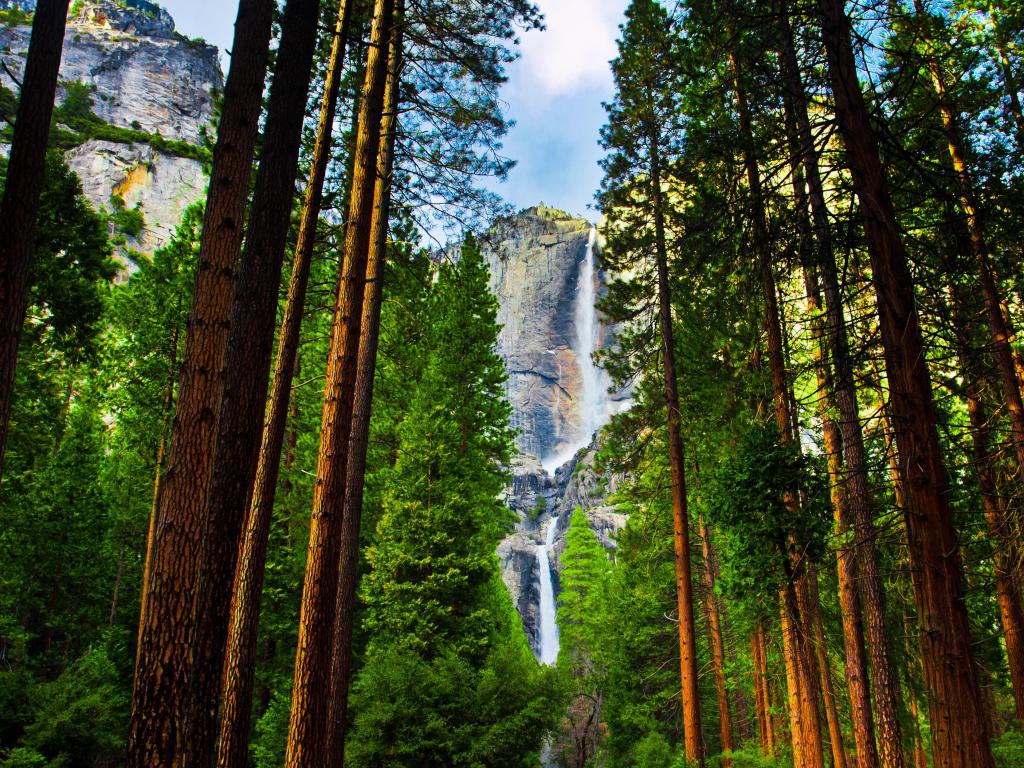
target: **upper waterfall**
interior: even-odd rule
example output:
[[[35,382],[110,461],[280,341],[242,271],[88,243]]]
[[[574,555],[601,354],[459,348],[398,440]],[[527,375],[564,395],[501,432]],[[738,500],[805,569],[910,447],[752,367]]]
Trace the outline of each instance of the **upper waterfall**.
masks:
[[[605,370],[595,364],[593,356],[600,346],[600,321],[596,307],[598,277],[595,261],[597,245],[597,228],[592,225],[589,232],[584,258],[580,263],[573,309],[573,319],[575,332],[572,350],[580,375],[578,422],[574,427],[574,434],[563,441],[561,449],[542,457],[542,466],[550,473],[568,461],[582,448],[590,443],[595,432],[607,422],[611,411],[609,393],[610,380]]]

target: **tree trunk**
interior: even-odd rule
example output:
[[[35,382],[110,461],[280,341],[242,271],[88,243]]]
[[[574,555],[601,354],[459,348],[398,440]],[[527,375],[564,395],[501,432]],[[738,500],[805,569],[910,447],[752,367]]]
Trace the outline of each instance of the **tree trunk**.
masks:
[[[818,156],[808,115],[807,96],[800,74],[793,33],[787,11],[779,14],[786,91],[799,148],[794,150],[803,170],[813,223],[814,255],[812,273],[804,277],[812,316],[822,311],[817,278],[823,283],[825,296],[824,321],[814,333],[819,334],[818,385],[823,394],[822,409],[833,408],[839,421],[825,421],[825,441],[833,479],[834,501],[840,531],[855,528],[855,548],[839,552],[840,599],[843,604],[844,634],[848,681],[859,766],[903,767],[897,684],[884,622],[884,594],[874,542],[876,538],[868,479],[867,462],[857,404],[853,365],[846,332],[844,312]],[[864,656],[862,608],[866,618],[879,741],[877,750],[874,742],[870,694],[866,688],[868,677]],[[860,582],[862,606],[856,593],[856,583]],[[796,191],[800,199],[805,190],[801,183]],[[842,499],[835,498],[835,491],[842,491]],[[831,467],[833,454],[839,461]]]
[[[720,728],[721,748],[723,752],[732,752],[734,748],[732,729],[732,719],[729,702],[723,636],[720,619],[719,602],[715,592],[715,555],[710,530],[702,520],[699,520],[704,568],[705,607],[710,637],[709,642],[711,649]],[[732,766],[732,760],[727,758],[722,761],[722,766]]]
[[[834,768],[846,768],[848,760],[843,739],[842,726],[837,706],[832,673],[828,654],[820,601],[817,573],[813,565],[808,565],[806,577],[808,588],[809,618],[813,634],[812,641],[821,689],[829,735]]]
[[[208,492],[195,611],[189,698],[186,713],[186,733],[178,765],[199,768],[212,765],[216,755],[217,716],[232,591],[241,534],[257,466],[273,344],[283,260],[288,237],[305,112],[318,29],[320,0],[288,0],[284,11],[260,157],[246,237],[236,280],[212,473]]]
[[[370,252],[366,272],[367,290],[364,297],[347,475],[345,510],[342,523],[331,674],[331,690],[328,737],[325,754],[331,764],[343,765],[352,663],[352,637],[355,621],[358,573],[359,534],[361,520],[374,382],[381,316],[384,268],[386,258],[394,150],[397,137],[402,61],[404,0],[395,0],[394,21],[390,37],[388,70],[376,173]]]
[[[327,168],[331,157],[332,140],[346,49],[352,18],[353,0],[341,0],[326,76],[315,145],[306,191],[279,340],[273,380],[251,500],[245,524],[234,582],[225,659],[218,759],[218,768],[243,768],[247,762],[258,623],[268,541],[281,457],[288,417],[292,384],[295,374],[301,326]]]
[[[310,526],[310,535],[301,608],[286,757],[287,768],[316,768],[325,764],[324,752],[329,732],[330,669],[342,517],[343,516],[358,349],[369,246],[374,188],[388,59],[386,42],[392,26],[393,0],[376,0],[359,118],[345,241],[345,260],[339,282],[328,360],[317,473]]]
[[[161,413],[160,434],[154,464],[154,477],[144,557],[140,598],[139,624],[137,629],[136,664],[141,643],[142,620],[145,615],[147,590],[159,505],[159,494],[168,440],[168,429],[174,402],[174,389],[178,364],[177,356],[179,335],[179,329],[176,325],[172,330],[169,347],[170,357],[164,391]]]
[[[771,375],[775,417],[782,442],[790,442],[793,438],[788,386],[783,355],[783,342],[775,278],[772,270],[766,209],[758,164],[754,151],[753,130],[740,62],[734,49],[728,51],[743,150],[743,159],[749,190],[754,243],[765,304],[765,328],[767,335],[767,353]],[[797,546],[791,546],[796,582],[784,590],[781,609],[793,612],[787,618],[784,630],[784,647],[787,654],[787,673],[789,679],[791,724],[793,729],[794,757],[798,767],[820,768],[824,763],[820,724],[809,642],[807,600],[789,592],[804,592],[802,569]],[[794,494],[787,494],[786,505],[795,511],[800,502]],[[795,703],[801,711],[798,717],[792,708]]]
[[[64,38],[69,0],[40,0],[35,12],[7,167],[6,178],[0,209],[0,481],[2,474],[20,336],[24,324],[39,202],[45,177],[45,162]]]
[[[1014,449],[1019,470],[1024,473],[1024,406],[1013,354],[1014,333],[993,266],[982,221],[977,194],[968,162],[958,115],[954,112],[953,99],[946,84],[940,61],[930,51],[925,57],[937,98],[937,107],[946,133],[948,150],[956,179],[959,200],[970,237],[971,252],[976,263],[992,339],[992,344],[1011,426],[1011,443]],[[929,25],[931,20],[921,0],[913,1],[926,46],[931,43]]]
[[[227,344],[232,298],[233,271],[239,251],[261,106],[274,5],[271,0],[241,0],[236,22],[232,61],[227,80],[204,217],[195,289],[179,386],[179,400],[174,422],[169,458],[160,498],[135,679],[127,753],[128,768],[173,765],[183,717],[195,595],[208,480],[210,475],[222,386],[220,374]]]
[[[684,453],[681,432],[681,419],[675,361],[675,353],[661,180],[662,173],[657,128],[649,125],[650,147],[650,187],[655,226],[655,251],[657,274],[659,317],[661,340],[673,509],[675,560],[684,741],[684,753],[687,759],[703,767],[704,756],[698,684],[698,665],[694,619],[694,611]]]
[[[969,323],[965,317],[963,299],[955,284],[951,287],[954,325],[957,335],[959,367],[965,381],[964,390],[970,424],[973,449],[973,464],[978,477],[983,510],[993,548],[993,572],[1004,637],[1004,642],[1017,719],[1024,721],[1024,610],[1019,592],[1014,584],[1013,567],[1009,552],[1013,542],[1005,507],[1006,500],[1000,498],[993,455],[989,443],[990,426],[981,394],[981,383],[972,363],[969,335]]]
[[[993,764],[971,645],[957,537],[951,518],[945,467],[939,443],[928,368],[914,299],[913,282],[866,104],[858,82],[849,21],[842,0],[818,0],[840,130],[844,138],[867,237],[899,451],[905,462],[901,467],[907,499],[906,515],[910,559],[921,631],[922,655],[929,694],[935,763],[946,768],[990,768]]]
[[[813,135],[807,111],[807,95],[801,80],[793,33],[788,16],[780,14],[784,66],[794,104],[794,115],[802,148],[801,154],[807,182],[815,242],[815,261],[824,291],[823,365],[827,367],[830,360],[835,372],[823,391],[839,415],[838,426],[843,438],[843,457],[847,470],[840,475],[855,535],[856,570],[861,588],[861,596],[874,691],[874,712],[877,718],[879,742],[877,760],[868,759],[869,766],[881,762],[882,768],[903,768],[902,735],[900,731],[898,684],[885,625],[885,597],[877,552],[874,548],[877,532],[874,526],[863,434],[860,423],[852,357],[846,331],[843,296],[839,285],[839,272],[828,223],[828,214]]]
[[[751,648],[754,677],[756,706],[762,752],[767,758],[776,755],[776,743],[773,722],[767,663],[767,645],[765,635],[765,621],[758,622],[751,637]]]

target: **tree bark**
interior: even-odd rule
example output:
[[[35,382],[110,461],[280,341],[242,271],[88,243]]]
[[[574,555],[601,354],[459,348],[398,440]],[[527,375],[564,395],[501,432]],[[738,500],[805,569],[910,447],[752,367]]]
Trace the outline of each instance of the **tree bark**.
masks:
[[[773,722],[767,663],[767,648],[765,622],[762,620],[757,623],[751,637],[751,651],[754,674],[755,698],[762,752],[767,758],[776,755],[776,742]]]
[[[844,605],[844,644],[859,765],[904,768],[897,682],[886,633],[884,593],[874,543],[876,539],[863,436],[858,411],[852,358],[846,332],[844,310],[816,146],[809,119],[806,93],[801,76],[788,12],[779,15],[786,90],[799,147],[795,152],[803,170],[813,223],[814,252],[812,274],[805,278],[811,315],[823,312],[817,281],[823,282],[825,296],[824,319],[819,330],[819,387],[824,397],[821,407],[837,414],[838,421],[825,422],[825,442],[834,441],[833,453],[827,448],[830,464],[834,454],[841,460],[830,469],[834,489],[841,485],[843,499],[833,499],[840,531],[853,527],[855,534],[854,549],[839,552],[840,598]],[[867,618],[866,623],[878,729],[878,749],[874,745],[869,691],[859,689],[869,680],[864,660],[863,626],[859,608]],[[854,585],[861,583],[861,606]],[[829,431],[838,429],[841,441]],[[860,664],[856,670],[849,670],[849,664]],[[800,183],[798,199],[805,189]],[[854,590],[844,596],[844,589]]]
[[[361,519],[381,313],[395,147],[397,136],[403,50],[404,0],[395,0],[394,21],[390,37],[388,69],[381,126],[374,195],[374,209],[371,227],[371,245],[366,272],[367,289],[364,298],[348,463],[345,508],[342,523],[331,674],[331,690],[328,737],[324,754],[334,764],[343,765],[352,664],[352,637],[355,621],[358,574],[359,534]]]
[[[69,0],[39,0],[35,13],[7,166],[6,178],[0,209],[0,481],[2,474],[20,337],[25,317],[39,203],[45,177],[45,162],[64,38]]]
[[[376,0],[359,119],[345,241],[345,260],[339,283],[328,360],[320,443],[298,637],[286,758],[287,768],[316,768],[325,764],[323,751],[327,743],[329,728],[330,670],[341,528],[344,504],[357,360],[373,206],[373,197],[388,59],[386,43],[392,26],[393,0]]]
[[[704,566],[705,609],[707,617],[718,711],[722,752],[732,752],[734,748],[732,728],[732,718],[728,693],[723,635],[721,625],[718,599],[715,593],[715,554],[710,530],[701,518],[699,522]],[[724,758],[722,766],[731,766],[733,761],[729,758]]]
[[[867,237],[893,411],[896,441],[904,461],[901,467],[907,501],[906,518],[915,595],[921,629],[922,655],[930,701],[934,761],[945,768],[990,768],[993,764],[971,645],[957,535],[952,523],[944,461],[938,439],[936,414],[907,255],[898,227],[870,117],[858,80],[849,22],[842,0],[819,0],[819,8],[840,130],[844,138]]]
[[[1013,543],[1004,499],[1000,498],[995,466],[989,440],[990,427],[982,396],[981,380],[972,364],[968,322],[965,316],[963,298],[955,283],[951,289],[954,324],[957,338],[959,366],[965,382],[964,391],[970,423],[973,452],[973,464],[978,477],[983,511],[993,548],[993,573],[1004,638],[1004,644],[1015,705],[1015,714],[1018,720],[1024,721],[1024,609],[1019,592],[1014,583],[1014,568],[1010,553]]]
[[[183,705],[186,689],[201,541],[222,386],[221,371],[227,345],[235,261],[238,257],[258,126],[274,8],[273,0],[240,0],[231,60],[203,222],[195,290],[179,384],[179,400],[172,430],[171,448],[160,500],[135,679],[127,753],[128,768],[173,766],[183,720]]]
[[[196,768],[213,765],[216,755],[217,717],[233,582],[243,524],[257,466],[270,369],[283,260],[288,237],[305,112],[318,29],[320,0],[288,0],[284,11],[260,157],[247,232],[236,279],[212,473],[207,496],[195,614],[185,738],[177,765]]]
[[[792,418],[783,352],[783,342],[775,279],[772,269],[766,211],[760,173],[754,150],[753,128],[743,80],[742,66],[733,48],[728,53],[743,149],[742,153],[749,193],[754,244],[765,305],[765,329],[767,336],[767,354],[771,376],[775,417],[782,442],[791,442],[793,438]],[[783,590],[781,607],[784,612],[792,612],[787,618],[783,631],[794,747],[794,760],[798,768],[822,768],[824,761],[820,722],[811,657],[807,604],[802,569],[796,546],[791,544],[795,581]],[[791,493],[786,495],[786,506],[795,512],[800,500]],[[794,710],[793,706],[800,706],[799,716]]]
[[[179,329],[176,325],[172,330],[169,345],[170,357],[164,389],[161,413],[160,434],[154,464],[154,476],[143,567],[140,597],[139,625],[137,629],[136,664],[141,641],[142,620],[146,612],[146,602],[147,588],[152,556],[153,544],[157,522],[159,494],[168,440],[168,428],[174,403],[174,389],[178,364],[177,358],[179,334]]]
[[[219,768],[243,768],[247,762],[258,624],[268,542],[281,457],[288,418],[292,385],[295,374],[301,327],[327,169],[330,160],[334,125],[353,10],[353,0],[341,0],[326,75],[315,146],[308,179],[279,339],[275,368],[255,477],[235,574],[228,631],[217,764]]]
[[[704,756],[698,684],[698,665],[694,619],[694,607],[684,453],[682,440],[671,304],[661,180],[662,171],[657,127],[652,125],[647,127],[650,139],[650,190],[655,226],[655,250],[659,314],[665,397],[673,511],[675,560],[682,704],[684,733],[684,754],[688,760],[703,766]]]

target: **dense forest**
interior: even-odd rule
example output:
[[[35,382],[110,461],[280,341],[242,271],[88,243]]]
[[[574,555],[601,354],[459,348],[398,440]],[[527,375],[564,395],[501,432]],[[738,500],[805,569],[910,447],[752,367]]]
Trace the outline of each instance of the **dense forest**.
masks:
[[[1010,768],[1024,764],[1024,350],[1013,329],[1024,321],[1024,7],[1010,0],[770,0],[632,0],[625,11],[605,129],[600,234],[601,312],[616,341],[597,355],[616,388],[631,387],[632,404],[602,428],[593,464],[627,522],[609,551],[577,509],[560,558],[557,664],[538,664],[500,574],[495,548],[513,524],[506,496],[515,449],[495,299],[480,239],[504,206],[488,180],[509,173],[501,88],[523,32],[544,26],[539,10],[523,0],[239,0],[230,65],[206,147],[188,150],[207,165],[209,188],[156,253],[123,255],[141,214],[124,206],[94,211],[60,151],[68,127],[98,121],[73,87],[56,103],[69,0],[39,0],[30,11],[4,10],[0,22],[33,26],[19,92],[0,89],[3,192],[0,223],[0,767],[423,766]]]

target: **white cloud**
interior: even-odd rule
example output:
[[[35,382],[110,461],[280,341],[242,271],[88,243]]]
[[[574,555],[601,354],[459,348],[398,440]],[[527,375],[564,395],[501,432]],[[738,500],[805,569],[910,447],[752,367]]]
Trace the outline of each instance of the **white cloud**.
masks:
[[[537,0],[537,4],[544,14],[546,29],[542,31],[531,31],[523,36],[521,69],[549,95],[563,94],[581,87],[606,85],[612,81],[608,63],[616,54],[616,38],[627,0]]]

